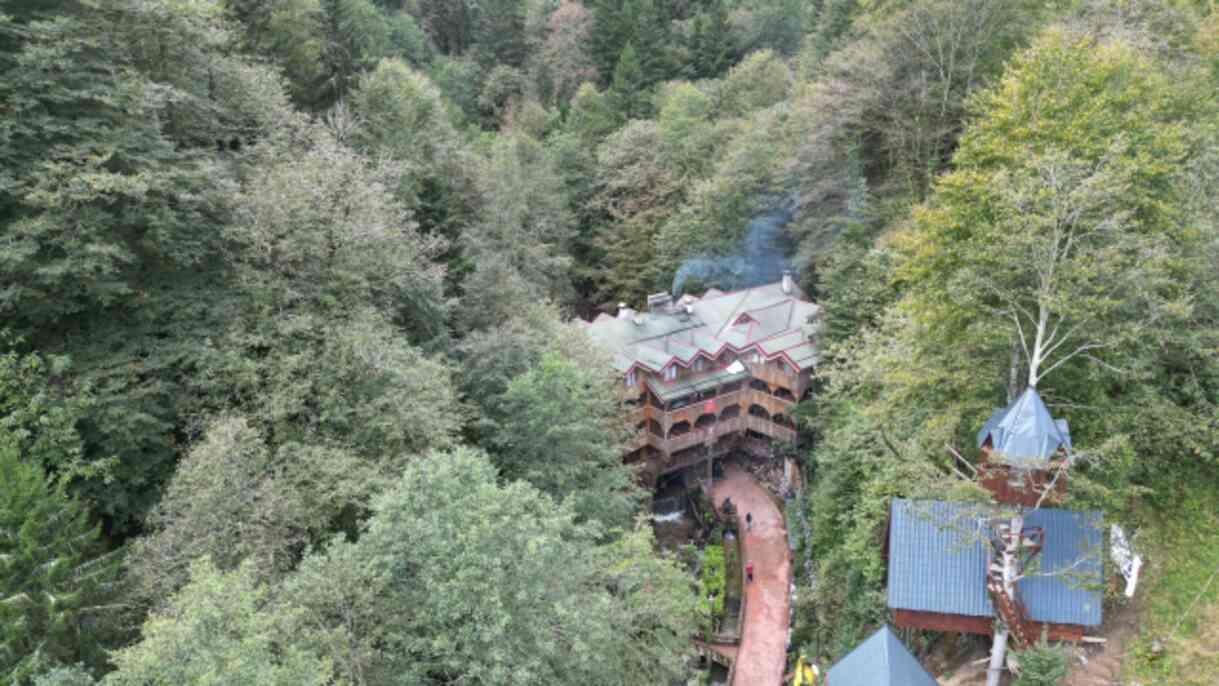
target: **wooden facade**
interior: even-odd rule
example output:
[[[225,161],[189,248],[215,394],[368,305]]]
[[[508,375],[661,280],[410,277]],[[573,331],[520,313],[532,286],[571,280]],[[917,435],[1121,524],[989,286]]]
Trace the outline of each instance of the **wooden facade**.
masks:
[[[1030,507],[1053,504],[1061,501],[1067,492],[1068,476],[1065,469],[1061,470],[1059,462],[1052,463],[1045,469],[1032,470],[1012,467],[1008,465],[985,462],[978,466],[978,481],[981,486],[991,493],[997,503],[1019,505]],[[1051,491],[1043,500],[1042,496],[1046,490]]]
[[[656,375],[636,374],[636,384],[625,389],[629,423],[635,431],[627,458],[628,462],[648,462],[656,475],[677,471],[726,454],[738,448],[741,441],[748,436],[763,437],[774,441],[795,442],[797,433],[792,413],[797,403],[810,388],[809,372],[800,373],[781,363],[758,361],[743,364],[749,373],[748,377],[685,396],[662,401],[648,387],[662,388],[698,378],[696,373],[687,373],[667,382]],[[738,359],[728,351],[708,369],[708,373],[719,372]]]

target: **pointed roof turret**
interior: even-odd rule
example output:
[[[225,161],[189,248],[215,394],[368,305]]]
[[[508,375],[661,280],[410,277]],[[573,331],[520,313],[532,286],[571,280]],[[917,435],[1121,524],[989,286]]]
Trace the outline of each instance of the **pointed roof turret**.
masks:
[[[827,686],[937,686],[937,682],[905,647],[887,625],[876,632],[830,669],[827,676]]]
[[[1062,447],[1071,448],[1068,424],[1066,420],[1053,418],[1035,388],[1029,387],[1005,408],[997,408],[976,436],[979,449],[989,442],[990,451],[1001,460],[1015,465],[1030,466],[1047,461]]]

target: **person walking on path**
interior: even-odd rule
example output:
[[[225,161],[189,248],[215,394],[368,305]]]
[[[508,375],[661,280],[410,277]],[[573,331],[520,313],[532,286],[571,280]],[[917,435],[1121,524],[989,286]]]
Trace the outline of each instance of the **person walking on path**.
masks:
[[[752,524],[752,516],[751,512],[746,514],[746,530],[751,532]]]
[[[748,561],[745,567],[746,575],[747,579],[747,583],[752,583],[753,579],[753,563],[750,561]]]

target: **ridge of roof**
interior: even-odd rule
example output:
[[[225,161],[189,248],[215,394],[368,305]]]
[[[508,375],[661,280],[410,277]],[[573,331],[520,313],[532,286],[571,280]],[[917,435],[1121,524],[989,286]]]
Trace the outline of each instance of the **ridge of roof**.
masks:
[[[701,299],[683,295],[687,310],[674,312],[642,312],[627,320],[601,314],[585,327],[593,342],[615,354],[615,367],[623,372],[637,365],[656,372],[675,362],[686,366],[701,354],[713,358],[728,348],[742,353],[753,348],[768,359],[782,358],[798,369],[808,369],[815,365],[817,359],[811,338],[816,332],[807,326],[807,321],[795,322],[797,312],[806,319],[820,311],[816,304],[803,300],[803,292],[798,289],[783,293],[782,281],[727,293],[710,293]],[[747,330],[733,329],[732,324],[743,313],[751,313],[752,322]],[[771,347],[766,341],[780,341],[779,346]],[[789,349],[796,355],[786,354]]]

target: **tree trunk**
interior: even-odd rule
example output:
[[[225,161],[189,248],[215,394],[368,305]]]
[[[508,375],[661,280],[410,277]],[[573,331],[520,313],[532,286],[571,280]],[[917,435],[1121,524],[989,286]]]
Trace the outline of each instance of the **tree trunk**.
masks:
[[[1003,589],[1009,598],[1015,598],[1016,584],[1020,571],[1017,567],[1019,558],[1018,553],[1022,540],[1023,514],[1018,510],[1009,520],[1009,533],[1003,543],[1002,566]],[[987,677],[987,686],[999,686],[1000,677],[1003,671],[1010,628],[1004,619],[1000,618],[1001,628],[995,632]]]
[[[999,686],[1006,652],[1006,647],[1008,636],[1008,631],[1006,626],[995,632],[993,640],[991,655],[987,673],[987,686]]]
[[[1007,404],[1010,404],[1015,399],[1019,392],[1019,370],[1021,358],[1019,340],[1013,340],[1011,346],[1010,362],[1007,395]]]
[[[1028,385],[1035,388],[1039,379],[1040,366],[1044,359],[1045,349],[1048,345],[1046,328],[1048,324],[1049,311],[1044,304],[1039,304],[1038,320],[1034,343],[1031,352],[1031,357],[1029,364]]]

